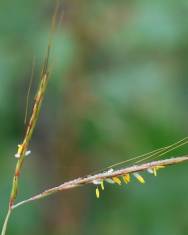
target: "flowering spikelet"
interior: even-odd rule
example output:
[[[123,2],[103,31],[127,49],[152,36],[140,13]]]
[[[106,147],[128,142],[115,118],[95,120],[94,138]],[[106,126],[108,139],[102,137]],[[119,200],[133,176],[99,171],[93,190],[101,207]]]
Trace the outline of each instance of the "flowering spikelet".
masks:
[[[122,176],[125,183],[128,184],[130,181],[130,174],[125,174],[127,175]]]
[[[157,176],[157,172],[160,168],[161,169],[165,168],[165,166],[157,166],[155,167],[154,168],[154,175]]]
[[[121,180],[117,177],[113,177],[112,179],[116,184],[121,185]]]
[[[21,155],[23,151],[24,145],[23,144],[19,144],[18,147],[17,153],[15,155],[16,158],[20,158]],[[25,152],[25,156],[28,156],[31,152],[32,151],[28,150]]]
[[[94,179],[93,184],[97,185],[96,190],[96,197],[99,198],[100,196],[100,191],[98,185],[100,185],[102,190],[104,190],[104,181],[102,180],[95,180]]]
[[[109,169],[109,170],[104,172],[105,176],[103,179],[103,177],[99,178],[96,179],[91,182],[96,185],[96,189],[95,194],[96,192],[96,197],[99,198],[100,196],[100,190],[104,190],[104,182],[108,182],[108,183],[121,185],[122,183],[121,178],[127,184],[131,181],[131,177],[130,173],[124,173],[124,174],[119,172],[114,176],[111,176],[110,178],[110,174],[112,175],[113,169]],[[160,169],[164,168],[166,166],[160,165],[155,165],[149,168],[146,168],[147,171],[155,176],[157,176],[157,171]],[[139,183],[144,184],[145,182],[144,178],[139,174],[139,171],[131,171],[134,173],[131,173],[138,181]]]
[[[161,169],[165,168],[165,166],[156,166],[154,167],[147,170],[147,171],[155,176],[157,176],[157,172],[160,168]]]
[[[133,174],[137,179],[140,183],[144,184],[145,182],[144,178],[139,174],[136,172],[137,173],[133,173]]]
[[[104,180],[106,181],[106,182],[110,184],[114,184],[115,182],[110,178],[108,178]]]
[[[19,158],[23,150],[23,145],[20,145],[19,143],[17,153],[15,155],[16,158]]]

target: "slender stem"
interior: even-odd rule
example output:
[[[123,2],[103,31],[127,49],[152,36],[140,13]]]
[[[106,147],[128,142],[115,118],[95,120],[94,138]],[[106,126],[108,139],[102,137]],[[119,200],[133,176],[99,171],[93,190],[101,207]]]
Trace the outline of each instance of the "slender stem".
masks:
[[[13,208],[17,196],[19,179],[24,160],[28,150],[29,144],[33,135],[33,132],[36,126],[41,108],[41,107],[46,90],[48,82],[49,76],[49,70],[48,66],[49,60],[52,41],[52,37],[54,32],[56,23],[56,19],[59,7],[59,1],[57,0],[57,1],[51,24],[51,30],[47,51],[47,53],[44,60],[42,71],[40,77],[40,81],[38,89],[35,97],[35,101],[33,107],[32,113],[26,129],[25,135],[22,142],[18,147],[18,151],[15,155],[18,159],[16,164],[15,171],[13,178],[12,187],[10,195],[9,204],[9,208],[7,212],[7,214],[5,218],[2,230],[1,235],[5,235],[7,227],[11,212]]]
[[[9,208],[6,216],[4,222],[2,230],[1,235],[5,235],[6,233],[8,223],[11,213],[12,209],[11,211],[11,208]]]
[[[35,128],[41,108],[42,103],[47,86],[48,78],[48,64],[50,49],[50,45],[49,43],[47,54],[45,58],[43,69],[41,74],[41,78],[39,86],[34,103],[32,112],[26,131],[22,144],[18,145],[18,150],[15,156],[19,159],[18,160],[15,168],[15,172],[13,178],[12,187],[9,202],[9,207],[6,218],[5,219],[2,231],[2,235],[5,235],[8,222],[11,212],[13,206],[17,196],[18,188],[18,184],[21,171],[27,150]]]
[[[43,198],[61,191],[67,190],[81,186],[88,184],[93,184],[96,180],[100,181],[101,180],[109,179],[115,177],[117,177],[136,172],[145,171],[145,170],[160,166],[166,166],[173,165],[187,161],[188,161],[188,156],[180,156],[182,157],[177,157],[163,160],[155,161],[138,165],[135,165],[117,170],[111,171],[107,171],[93,175],[89,175],[85,177],[81,178],[81,177],[64,183],[60,185],[46,190],[28,199],[22,201],[16,204],[11,208],[14,209],[24,204],[32,202]]]

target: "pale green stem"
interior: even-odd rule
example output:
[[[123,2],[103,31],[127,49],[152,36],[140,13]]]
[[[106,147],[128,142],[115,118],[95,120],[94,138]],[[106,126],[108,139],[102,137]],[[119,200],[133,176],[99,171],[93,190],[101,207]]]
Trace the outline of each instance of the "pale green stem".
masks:
[[[8,223],[11,213],[11,212],[12,211],[10,207],[9,209],[6,216],[3,226],[2,230],[1,235],[5,235],[6,233]]]

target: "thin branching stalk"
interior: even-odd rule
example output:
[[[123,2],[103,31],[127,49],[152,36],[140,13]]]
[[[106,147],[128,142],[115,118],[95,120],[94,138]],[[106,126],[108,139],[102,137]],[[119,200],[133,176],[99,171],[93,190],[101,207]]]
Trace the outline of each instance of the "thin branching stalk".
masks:
[[[12,208],[9,208],[4,222],[2,230],[1,235],[5,235],[6,233],[6,231],[8,223],[11,213]]]
[[[41,109],[41,105],[43,100],[47,85],[48,79],[48,64],[49,52],[50,48],[48,48],[48,53],[45,62],[43,70],[41,75],[41,79],[38,90],[36,95],[32,113],[27,128],[23,142],[18,147],[18,151],[16,155],[17,158],[18,156],[18,159],[13,180],[11,196],[10,197],[9,206],[12,207],[16,198],[17,194],[18,186],[18,182],[21,170],[30,141],[38,119],[39,114]]]
[[[48,78],[49,78],[48,74],[48,63],[50,51],[50,45],[49,43],[48,49],[43,68],[41,75],[40,83],[36,95],[31,116],[29,121],[23,141],[19,146],[18,144],[18,150],[15,156],[18,158],[16,166],[12,184],[12,188],[9,201],[9,205],[7,215],[4,222],[2,231],[1,235],[5,235],[7,226],[15,200],[17,196],[19,178],[23,164],[28,148],[34,130],[36,125],[41,108],[41,106],[47,86]]]
[[[34,196],[18,203],[13,206],[12,209],[14,209],[24,204],[41,199],[48,196],[56,193],[74,188],[88,184],[92,184],[97,181],[101,181],[107,179],[111,179],[114,177],[118,177],[137,172],[139,172],[143,171],[157,167],[163,167],[171,165],[173,165],[187,161],[188,161],[188,156],[180,156],[182,157],[177,157],[163,160],[148,162],[150,163],[146,163],[139,165],[135,165],[117,170],[111,171],[111,170],[100,173],[93,175],[89,175],[85,177],[81,178],[78,178],[64,183],[60,185],[46,190],[41,193]]]
[[[56,23],[56,19],[59,8],[59,1],[57,0],[55,10],[52,19],[51,26],[51,30],[47,51],[47,53],[44,60],[42,71],[40,77],[40,81],[38,89],[36,94],[34,103],[32,111],[26,130],[25,135],[21,144],[18,145],[18,150],[14,157],[18,158],[15,169],[15,172],[13,178],[12,187],[10,196],[8,209],[7,214],[4,221],[2,230],[1,235],[5,235],[6,233],[8,223],[15,201],[17,197],[18,189],[19,178],[21,173],[21,171],[25,158],[26,155],[30,152],[28,149],[33,133],[37,123],[43,100],[46,90],[49,78],[49,69],[48,67],[51,47],[52,41],[52,37],[55,29]]]

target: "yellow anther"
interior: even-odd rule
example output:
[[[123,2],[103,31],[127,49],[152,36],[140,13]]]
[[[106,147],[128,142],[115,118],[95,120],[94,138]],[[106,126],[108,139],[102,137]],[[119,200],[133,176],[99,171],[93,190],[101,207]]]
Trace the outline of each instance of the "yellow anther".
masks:
[[[15,155],[16,158],[20,158],[21,154],[22,154],[23,148],[24,145],[22,144],[23,145],[18,145],[18,149],[16,154]]]
[[[23,147],[23,145],[18,145],[18,149],[17,153],[20,155],[22,151]]]
[[[112,180],[119,185],[121,185],[121,180],[117,177],[113,177]]]
[[[153,171],[154,176],[157,176],[157,168],[155,167],[154,166]]]
[[[130,174],[127,174],[123,176],[123,179],[126,184],[128,184],[130,181]]]
[[[100,196],[100,192],[98,186],[96,189],[96,197],[99,198]]]
[[[165,166],[159,165],[161,166],[156,166],[157,170],[165,168]]]
[[[153,167],[153,172],[154,176],[157,176],[157,172],[160,168],[161,169],[165,168],[165,166],[157,166]]]
[[[144,184],[145,182],[144,178],[139,174],[137,173],[132,174],[135,176],[140,183]]]
[[[100,186],[101,184],[101,189],[104,190],[104,181],[101,181]]]

